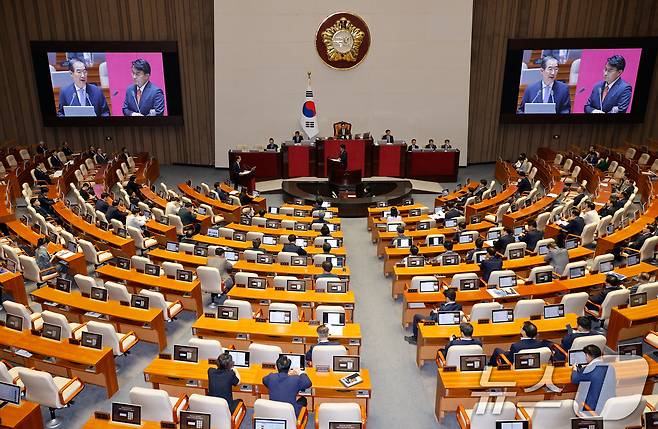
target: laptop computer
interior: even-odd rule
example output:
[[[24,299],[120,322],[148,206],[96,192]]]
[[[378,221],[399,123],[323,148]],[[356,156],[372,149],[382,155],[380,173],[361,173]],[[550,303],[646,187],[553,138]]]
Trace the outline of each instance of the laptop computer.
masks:
[[[65,117],[95,117],[96,113],[94,107],[95,106],[63,106],[64,114]]]

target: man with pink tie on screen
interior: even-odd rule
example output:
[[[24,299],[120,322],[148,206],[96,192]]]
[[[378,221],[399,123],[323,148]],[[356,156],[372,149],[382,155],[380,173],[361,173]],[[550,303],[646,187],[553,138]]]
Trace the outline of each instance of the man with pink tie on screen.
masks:
[[[143,59],[137,59],[132,62],[132,76],[134,84],[128,87],[122,108],[124,116],[164,116],[165,102],[163,90],[150,81],[151,67],[149,63]]]
[[[596,114],[607,113],[626,113],[631,101],[632,92],[632,88],[630,84],[622,79],[621,76],[626,66],[626,62],[624,57],[620,55],[614,55],[607,59],[604,69],[604,80],[597,82],[594,86],[591,94],[584,106],[585,113],[592,113]]]

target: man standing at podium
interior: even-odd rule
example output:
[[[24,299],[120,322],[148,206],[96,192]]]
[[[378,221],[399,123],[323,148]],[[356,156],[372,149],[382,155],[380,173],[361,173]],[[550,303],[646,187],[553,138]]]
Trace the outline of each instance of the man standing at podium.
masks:
[[[246,175],[252,172],[256,168],[254,167],[249,170],[243,170],[240,164],[241,160],[241,156],[238,155],[235,159],[230,166],[230,173],[236,185],[237,185],[241,176]]]
[[[347,157],[346,147],[343,143],[340,146],[340,152],[337,158],[336,158],[332,160],[340,162],[342,168],[345,169],[347,168],[348,156]]]

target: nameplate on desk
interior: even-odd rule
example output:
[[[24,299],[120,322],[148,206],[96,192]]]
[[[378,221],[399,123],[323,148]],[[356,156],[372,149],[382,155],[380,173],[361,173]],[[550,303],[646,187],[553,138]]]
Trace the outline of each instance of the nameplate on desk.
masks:
[[[239,389],[240,391],[245,392],[251,392],[252,390],[252,389],[251,385],[243,384],[241,384]]]
[[[265,318],[255,318],[255,322],[262,323],[267,323],[267,319]]]
[[[408,289],[407,292],[410,293],[418,293],[418,289]]]
[[[489,323],[489,319],[478,319],[477,322],[479,324],[487,324]]]
[[[293,337],[292,339],[292,343],[295,344],[301,344],[303,343],[303,339],[300,337]]]
[[[511,365],[507,364],[499,364],[497,368],[499,369],[497,370],[511,370]]]
[[[436,325],[436,322],[434,321],[429,321],[425,320],[427,321],[423,321],[424,326],[432,326]]]
[[[369,391],[367,390],[357,390],[356,393],[356,397],[370,397]]]
[[[348,344],[351,346],[356,346],[360,345],[360,339],[350,339]]]
[[[160,353],[158,356],[159,359],[167,360],[171,360],[173,355],[165,353]]]
[[[320,321],[318,320],[312,320],[308,322],[309,326],[318,326],[320,325]]]
[[[249,334],[243,333],[241,333],[236,335],[236,339],[241,340],[248,340],[249,338]]]
[[[275,364],[273,363],[263,363],[261,364],[263,369],[275,369]]]
[[[317,373],[324,373],[329,372],[330,368],[329,365],[316,365],[314,366]]]
[[[177,427],[176,423],[170,422],[166,422],[162,421],[161,423],[160,421],[160,428],[163,429],[176,429]]]
[[[531,315],[530,318],[530,320],[541,320],[542,318],[542,316],[540,315]]]
[[[106,412],[96,411],[95,411],[94,415],[95,419],[100,420],[110,420],[110,414]]]
[[[285,291],[285,287],[280,287],[281,286],[273,288],[277,291]]]
[[[305,302],[303,303],[301,303],[301,308],[311,308],[311,303]]]
[[[216,318],[216,314],[212,313],[204,313],[204,316],[208,318]]]
[[[445,366],[444,368],[443,366],[443,371],[446,372],[455,372],[457,371],[457,367],[455,366]]]

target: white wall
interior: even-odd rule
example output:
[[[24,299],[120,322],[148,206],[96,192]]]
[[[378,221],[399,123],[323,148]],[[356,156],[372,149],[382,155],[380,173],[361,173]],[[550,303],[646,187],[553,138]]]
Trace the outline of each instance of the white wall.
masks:
[[[239,144],[266,144],[270,135],[279,141],[290,139],[293,129],[299,129],[299,117],[306,87],[307,71],[312,72],[312,83],[318,115],[320,135],[332,135],[332,123],[341,120],[351,121],[353,133],[371,131],[377,137],[389,127],[396,139],[416,139],[424,145],[430,137],[438,143],[447,137],[461,152],[460,164],[465,166],[467,153],[469,86],[473,0],[335,0],[328,2],[301,0],[214,0],[215,46],[215,165],[222,168],[228,165],[227,149]],[[346,71],[333,70],[321,61],[315,50],[315,35],[318,27],[327,16],[340,11],[348,11],[362,17],[370,28],[371,42],[369,53],[358,67]]]

